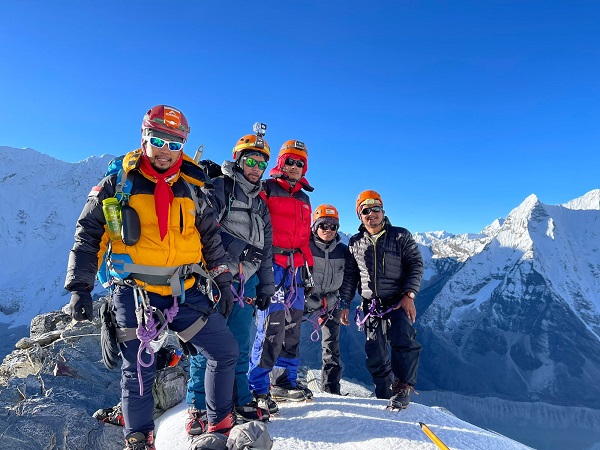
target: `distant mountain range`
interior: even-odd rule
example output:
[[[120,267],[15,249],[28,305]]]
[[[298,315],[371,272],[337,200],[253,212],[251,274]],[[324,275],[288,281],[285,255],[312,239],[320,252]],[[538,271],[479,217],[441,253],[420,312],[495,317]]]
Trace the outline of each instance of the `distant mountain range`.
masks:
[[[529,196],[503,220],[497,220],[477,235],[415,234],[426,262],[426,279],[417,300],[417,309],[423,312],[418,322],[424,349],[420,368],[421,388],[446,390],[465,394],[487,396],[491,392],[502,398],[524,401],[544,401],[549,403],[600,408],[600,387],[597,382],[600,378],[600,190],[594,190],[564,205],[545,205],[534,195]]]
[[[564,205],[546,205],[533,195],[527,198],[504,219],[498,219],[479,234],[454,235],[444,232],[414,233],[425,260],[425,274],[421,291],[417,299],[419,338],[423,345],[418,387],[427,390],[445,390],[475,396],[491,396],[520,401],[541,401],[562,405],[577,405],[600,409],[600,377],[600,190],[594,190]],[[33,150],[0,147],[0,155],[5,163],[0,168],[0,284],[0,322],[11,326],[2,340],[12,346],[20,336],[9,332],[19,326],[28,326],[31,319],[41,313],[59,309],[70,299],[62,287],[76,221],[90,188],[102,177],[112,156],[92,157],[78,163],[66,163]],[[359,379],[364,377],[364,353],[355,351],[365,338],[354,328],[342,330],[345,376]],[[319,351],[310,348],[304,358],[318,358]]]

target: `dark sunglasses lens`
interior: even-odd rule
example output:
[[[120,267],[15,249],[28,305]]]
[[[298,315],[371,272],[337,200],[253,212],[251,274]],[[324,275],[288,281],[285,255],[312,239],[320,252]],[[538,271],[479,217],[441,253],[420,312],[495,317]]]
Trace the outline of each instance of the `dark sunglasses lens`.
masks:
[[[248,157],[245,160],[246,165],[249,167],[254,167],[257,163],[257,161],[252,158]]]
[[[182,143],[174,142],[169,142],[168,148],[172,151],[178,151],[182,149],[183,148],[183,144]]]
[[[292,166],[296,165],[299,168],[303,168],[305,164],[304,165],[304,161],[300,160],[295,160],[291,158],[287,158],[285,162],[286,165]]]
[[[338,229],[338,225],[334,224],[319,224],[319,228],[320,228],[325,231],[332,230],[330,231],[335,231]]]
[[[371,213],[372,212],[377,213],[381,212],[381,207],[372,207],[368,208],[364,208],[361,212],[362,215],[367,215]]]
[[[164,147],[166,141],[156,137],[151,137],[150,140],[150,144],[155,147],[160,148]]]
[[[268,164],[268,163],[264,161],[260,161],[259,163],[258,161],[258,168],[261,170],[265,170],[267,168]]]

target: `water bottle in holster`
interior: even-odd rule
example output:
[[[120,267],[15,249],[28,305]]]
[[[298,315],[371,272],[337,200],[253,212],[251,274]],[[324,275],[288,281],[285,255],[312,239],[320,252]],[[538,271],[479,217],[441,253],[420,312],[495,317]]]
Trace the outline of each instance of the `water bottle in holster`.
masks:
[[[111,240],[121,240],[121,228],[122,224],[121,211],[121,207],[119,201],[113,197],[103,200],[103,207],[102,205],[103,213],[105,218],[109,236]]]

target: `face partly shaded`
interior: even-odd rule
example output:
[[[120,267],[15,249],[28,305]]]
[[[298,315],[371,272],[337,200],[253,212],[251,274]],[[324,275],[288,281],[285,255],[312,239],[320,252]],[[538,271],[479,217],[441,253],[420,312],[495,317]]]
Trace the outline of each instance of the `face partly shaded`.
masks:
[[[289,179],[293,181],[297,181],[301,179],[303,175],[303,170],[305,163],[301,158],[295,158],[292,156],[287,156],[285,160],[284,164],[281,170],[286,173]]]
[[[253,153],[253,154],[242,157],[242,164],[243,174],[246,179],[250,182],[257,185],[260,181],[264,172],[267,167],[267,162],[262,154],[258,153]]]

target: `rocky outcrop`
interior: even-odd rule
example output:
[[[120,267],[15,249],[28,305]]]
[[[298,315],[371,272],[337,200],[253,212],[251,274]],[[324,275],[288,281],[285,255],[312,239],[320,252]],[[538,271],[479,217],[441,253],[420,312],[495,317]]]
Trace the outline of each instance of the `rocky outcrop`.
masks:
[[[0,367],[0,439],[3,448],[15,450],[65,449],[88,449],[119,450],[123,448],[122,428],[101,423],[90,416],[98,409],[114,405],[120,400],[120,369],[108,371],[101,362],[100,339],[100,324],[97,318],[92,322],[73,322],[69,316],[60,310],[35,317],[32,322],[30,336],[19,341],[16,349],[6,357]],[[97,308],[101,302],[95,302]]]

